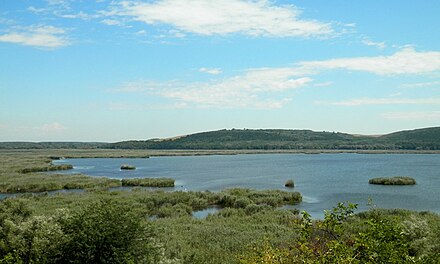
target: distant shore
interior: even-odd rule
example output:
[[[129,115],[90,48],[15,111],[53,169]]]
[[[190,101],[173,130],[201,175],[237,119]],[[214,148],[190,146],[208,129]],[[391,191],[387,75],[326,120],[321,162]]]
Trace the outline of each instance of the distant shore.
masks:
[[[309,150],[243,150],[192,150],[142,150],[116,149],[15,149],[0,149],[0,154],[4,155],[9,153],[11,154],[24,153],[30,154],[34,153],[40,155],[46,155],[49,157],[76,158],[144,158],[162,156],[195,156],[218,155],[229,155],[252,154],[339,154],[347,153],[358,154],[440,154],[440,150],[342,150],[317,150],[313,149]]]

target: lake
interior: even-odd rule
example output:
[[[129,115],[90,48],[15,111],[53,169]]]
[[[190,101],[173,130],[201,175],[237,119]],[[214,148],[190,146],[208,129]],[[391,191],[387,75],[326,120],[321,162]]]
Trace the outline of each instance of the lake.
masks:
[[[167,157],[152,157],[148,159],[99,158],[87,159],[71,159],[54,161],[55,164],[68,163],[73,165],[75,169],[56,173],[80,173],[92,176],[103,176],[116,179],[146,177],[169,177],[176,180],[173,190],[192,191],[217,191],[228,188],[238,187],[258,189],[271,189],[292,190],[283,186],[287,179],[293,179],[295,183],[294,191],[300,192],[303,196],[303,202],[295,207],[301,210],[306,210],[314,217],[322,217],[324,209],[330,209],[339,202],[348,201],[359,204],[359,211],[370,208],[368,202],[371,198],[373,206],[384,208],[402,208],[420,211],[432,211],[440,213],[440,155],[406,154],[264,154],[254,155],[245,155],[181,156]],[[416,179],[417,184],[412,186],[393,186],[371,185],[367,183],[369,179],[375,177],[390,177],[393,176],[408,176]],[[124,171],[119,169],[122,164],[128,164],[136,166],[136,171]]]

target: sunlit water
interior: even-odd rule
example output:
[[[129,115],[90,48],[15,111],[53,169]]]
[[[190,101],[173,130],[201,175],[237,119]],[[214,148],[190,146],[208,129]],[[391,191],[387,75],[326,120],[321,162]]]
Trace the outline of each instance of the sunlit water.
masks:
[[[315,217],[322,217],[323,210],[332,208],[339,202],[348,201],[359,204],[360,211],[369,209],[368,201],[372,200],[373,205],[383,208],[402,208],[423,211],[427,210],[440,213],[440,155],[378,154],[371,155],[363,154],[321,154],[317,155],[295,154],[261,154],[255,155],[160,157],[154,157],[147,159],[75,159],[56,161],[55,163],[68,163],[73,165],[75,169],[56,173],[81,173],[93,176],[102,176],[121,179],[125,178],[148,177],[168,177],[176,179],[176,186],[173,190],[218,191],[228,188],[239,187],[258,189],[270,189],[293,190],[284,187],[285,180],[293,179],[295,183],[294,191],[300,192],[303,196],[303,202],[295,207],[301,210],[305,210]],[[369,179],[375,177],[390,177],[393,176],[409,176],[416,179],[418,185],[410,186],[393,186],[371,185],[367,183]],[[136,166],[136,171],[123,171],[119,169],[122,164],[128,164]]]

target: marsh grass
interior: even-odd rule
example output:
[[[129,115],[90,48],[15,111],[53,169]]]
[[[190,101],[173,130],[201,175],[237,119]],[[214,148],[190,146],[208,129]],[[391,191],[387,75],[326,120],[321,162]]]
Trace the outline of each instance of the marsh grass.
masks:
[[[277,190],[264,190],[260,191],[248,189],[236,188],[228,189],[220,193],[219,201],[219,205],[227,207],[242,208],[246,208],[250,204],[263,205],[267,205],[273,207],[279,207],[279,206],[291,204],[291,205],[300,203],[302,201],[302,197],[300,193],[296,192],[288,192]]]
[[[43,166],[38,166],[20,169],[19,172],[22,173],[40,172],[57,171],[65,170],[69,170],[73,169],[73,166],[70,164],[65,164],[55,165],[49,164],[51,165]]]
[[[31,150],[33,151],[17,150],[0,150],[0,178],[0,193],[13,193],[36,192],[41,192],[68,189],[82,189],[120,187],[122,183],[118,180],[100,177],[91,177],[83,175],[69,175],[51,174],[41,173],[43,172],[72,169],[72,165],[66,164],[52,165],[53,157],[68,157],[69,153],[78,154],[76,151],[71,152],[67,151],[61,152],[57,150],[53,151]],[[91,156],[96,155],[92,151]]]

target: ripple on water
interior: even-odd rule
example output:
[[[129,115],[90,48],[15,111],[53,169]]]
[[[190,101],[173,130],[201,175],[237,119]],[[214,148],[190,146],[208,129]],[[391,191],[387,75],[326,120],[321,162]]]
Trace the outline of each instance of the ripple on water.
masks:
[[[96,167],[94,166],[74,166],[73,169],[78,170],[88,170],[93,169]]]
[[[321,201],[318,198],[314,197],[307,196],[303,196],[302,202],[307,203],[318,203]]]

